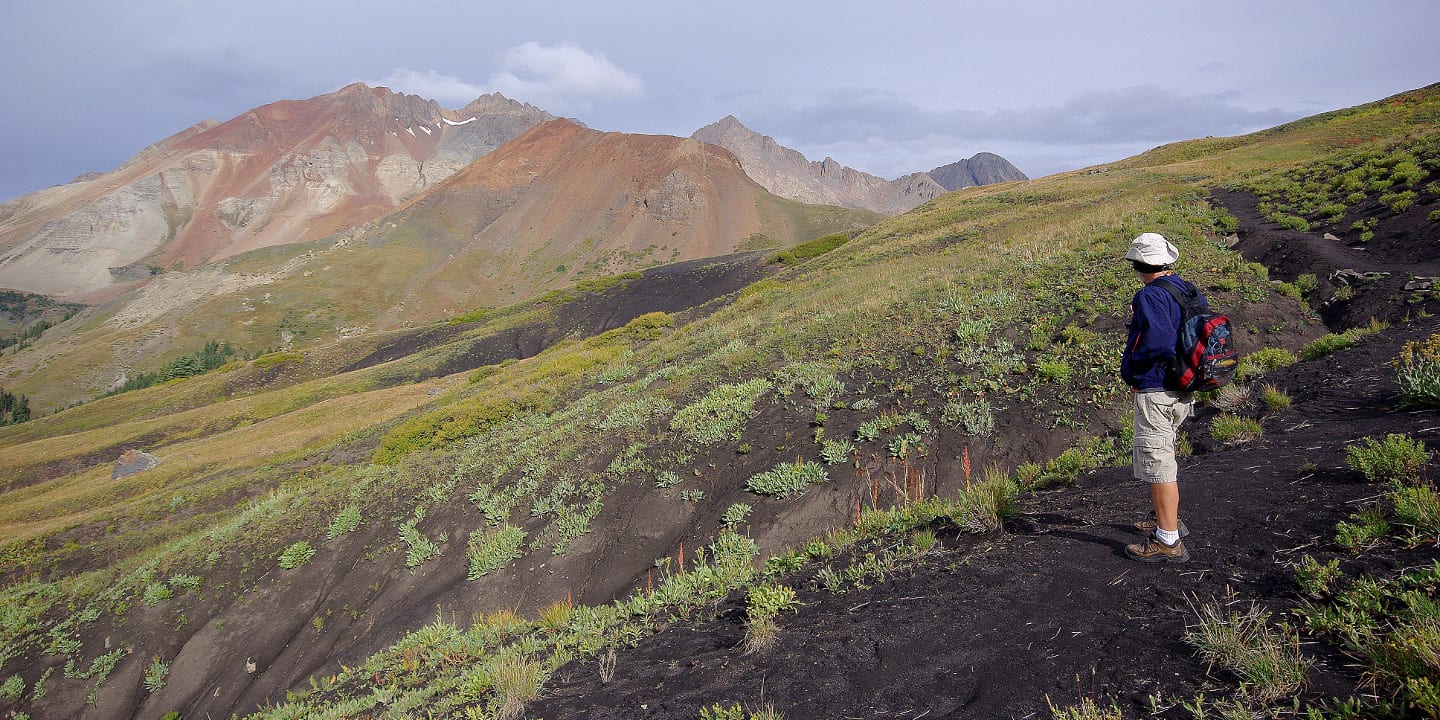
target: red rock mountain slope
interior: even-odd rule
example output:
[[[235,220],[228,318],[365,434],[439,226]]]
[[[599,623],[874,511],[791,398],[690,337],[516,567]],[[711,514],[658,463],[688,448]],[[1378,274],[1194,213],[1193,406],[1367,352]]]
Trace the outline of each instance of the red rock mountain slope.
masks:
[[[483,96],[459,111],[446,110],[433,101],[356,83],[333,93],[305,100],[284,100],[255,109],[224,123],[204,122],[151,146],[114,171],[27,195],[0,206],[0,286],[73,299],[103,300],[144,281],[157,271],[183,268],[263,247],[318,239],[379,216],[552,115],[498,95]]]
[[[806,223],[789,218],[794,205],[773,196],[746,176],[735,157],[721,148],[678,137],[597,132],[567,120],[555,120],[539,126],[460,171],[363,233],[369,240],[399,238],[433,245],[441,237],[450,256],[433,272],[435,282],[453,287],[430,287],[448,296],[481,294],[475,302],[499,302],[564,280],[632,269],[638,265],[727,254],[756,232],[790,241],[807,239]],[[503,292],[484,298],[486,288]]]

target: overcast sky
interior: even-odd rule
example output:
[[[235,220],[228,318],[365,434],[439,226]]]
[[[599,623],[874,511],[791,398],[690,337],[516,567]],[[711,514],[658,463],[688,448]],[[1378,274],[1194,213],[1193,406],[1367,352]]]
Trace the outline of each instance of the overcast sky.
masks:
[[[144,147],[206,118],[225,120],[270,101],[329,93],[353,81],[384,85],[458,108],[483,92],[497,91],[604,130],[685,135],[728,114],[817,161],[828,155],[846,165],[891,178],[989,151],[1003,155],[1032,177],[1120,159],[1169,141],[1244,133],[1319,112],[1365,103],[1440,80],[1440,1],[1420,0],[1378,2],[1218,0],[1203,3],[1030,1],[948,2],[781,2],[533,2],[249,0],[240,3],[191,0],[3,0],[0,14],[0,200],[67,181],[84,172],[111,170]]]

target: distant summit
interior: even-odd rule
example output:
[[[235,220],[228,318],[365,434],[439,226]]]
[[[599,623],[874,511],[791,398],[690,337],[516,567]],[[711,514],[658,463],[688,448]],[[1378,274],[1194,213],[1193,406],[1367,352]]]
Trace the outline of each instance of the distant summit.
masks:
[[[952,191],[967,187],[1029,179],[1025,174],[1003,157],[989,152],[981,152],[970,158],[936,168],[926,173],[947,190]]]
[[[989,153],[981,153],[972,158],[938,168],[930,173],[918,172],[889,180],[844,166],[828,157],[821,161],[811,161],[798,151],[782,146],[772,138],[751,130],[731,114],[692,133],[693,139],[720,146],[734,153],[749,176],[772,193],[790,199],[808,203],[837,205],[891,214],[905,212],[943,193],[962,187],[1028,178],[1002,157]],[[934,176],[934,172],[942,172],[945,179]]]

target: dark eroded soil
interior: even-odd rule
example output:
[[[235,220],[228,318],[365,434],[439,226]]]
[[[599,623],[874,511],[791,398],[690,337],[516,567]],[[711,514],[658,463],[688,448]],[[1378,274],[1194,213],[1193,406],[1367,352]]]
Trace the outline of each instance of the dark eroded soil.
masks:
[[[718,607],[719,616],[679,623],[619,654],[611,682],[602,682],[595,660],[573,663],[559,670],[526,716],[550,719],[693,718],[715,703],[770,706],[790,720],[829,718],[1046,718],[1049,699],[1064,707],[1083,696],[1117,700],[1127,717],[1190,717],[1174,703],[1204,692],[1213,698],[1234,687],[1235,678],[1207,671],[1183,638],[1194,604],[1234,595],[1283,614],[1300,601],[1289,565],[1307,553],[1322,561],[1338,556],[1346,570],[1380,572],[1429,563],[1440,557],[1435,548],[1389,548],[1357,562],[1334,544],[1335,525],[1383,492],[1346,467],[1346,447],[1361,438],[1405,432],[1440,450],[1440,413],[1400,411],[1389,365],[1402,343],[1440,332],[1437,318],[1405,322],[1434,299],[1414,300],[1390,279],[1374,283],[1347,305],[1323,313],[1339,330],[1379,317],[1395,324],[1349,350],[1269,374],[1266,379],[1292,395],[1294,407],[1265,421],[1265,439],[1239,448],[1216,447],[1207,437],[1213,410],[1203,411],[1185,426],[1197,453],[1182,461],[1182,516],[1193,534],[1185,541],[1193,558],[1186,564],[1143,565],[1124,558],[1123,546],[1141,537],[1130,525],[1148,511],[1148,495],[1124,467],[1084,475],[1074,487],[1027,495],[1006,531],[983,537],[942,532],[940,546],[915,568],[874,587],[833,594],[817,588],[812,566],[786,580],[801,593],[802,610],[781,618],[779,639],[769,648],[745,654],[742,596],[732,596]],[[1370,252],[1272,226],[1260,219],[1242,196],[1220,197],[1242,221],[1240,249],[1253,259],[1275,264],[1275,278],[1291,279],[1305,272],[1328,278],[1338,269],[1391,273],[1393,279],[1439,274],[1433,241],[1390,242],[1382,232]],[[1304,692],[1308,697],[1348,695],[1360,681],[1352,662],[1319,645],[1306,645],[1317,661]]]

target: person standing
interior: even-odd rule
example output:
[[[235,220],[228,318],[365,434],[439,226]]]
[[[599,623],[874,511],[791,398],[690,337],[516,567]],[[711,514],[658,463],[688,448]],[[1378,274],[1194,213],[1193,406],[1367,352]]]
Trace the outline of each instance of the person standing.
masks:
[[[1188,293],[1187,284],[1170,268],[1179,258],[1179,250],[1159,233],[1145,232],[1134,239],[1126,256],[1144,286],[1134,294],[1126,346],[1120,364],[1121,377],[1131,389],[1134,418],[1132,465],[1134,477],[1148,483],[1154,519],[1136,523],[1136,528],[1147,534],[1145,541],[1125,547],[1126,556],[1142,562],[1185,562],[1190,556],[1181,539],[1189,533],[1179,518],[1179,494],[1175,446],[1180,425],[1193,413],[1193,395],[1168,389],[1166,379],[1174,363],[1182,312],[1179,302],[1159,283],[1172,283]]]

